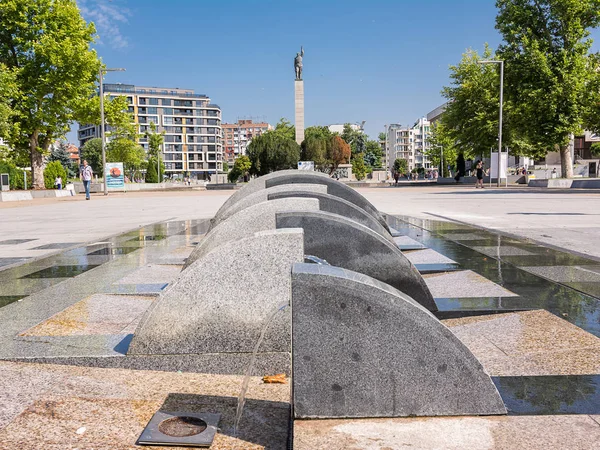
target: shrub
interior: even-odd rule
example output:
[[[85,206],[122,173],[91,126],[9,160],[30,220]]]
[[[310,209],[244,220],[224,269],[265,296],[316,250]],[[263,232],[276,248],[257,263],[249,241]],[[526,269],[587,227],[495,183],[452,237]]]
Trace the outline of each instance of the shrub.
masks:
[[[148,165],[146,173],[145,178],[146,183],[158,183],[158,176],[156,168],[156,161],[153,159],[151,157],[148,161]]]
[[[55,189],[55,180],[57,176],[61,176],[63,183],[63,187],[66,183],[67,179],[67,175],[66,171],[62,165],[59,161],[52,161],[54,162],[49,162],[44,170],[44,180],[46,189]]]
[[[24,189],[24,179],[23,170],[17,168],[14,163],[7,161],[0,161],[0,174],[5,173],[9,173],[9,182],[11,190]],[[27,184],[28,188],[31,187],[32,178],[31,177],[31,171],[26,171],[27,180]]]

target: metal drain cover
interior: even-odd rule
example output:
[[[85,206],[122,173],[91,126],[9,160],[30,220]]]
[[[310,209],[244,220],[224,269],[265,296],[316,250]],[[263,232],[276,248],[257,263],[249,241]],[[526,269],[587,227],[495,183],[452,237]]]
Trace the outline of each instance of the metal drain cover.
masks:
[[[212,413],[195,413],[158,411],[152,418],[138,439],[136,445],[169,445],[193,447],[210,447],[214,439],[221,415]]]

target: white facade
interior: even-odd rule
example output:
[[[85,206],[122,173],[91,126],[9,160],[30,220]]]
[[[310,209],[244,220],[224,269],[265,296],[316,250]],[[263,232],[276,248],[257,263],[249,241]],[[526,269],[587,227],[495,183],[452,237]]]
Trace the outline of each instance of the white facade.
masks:
[[[407,160],[409,171],[416,168],[431,169],[431,163],[425,155],[425,153],[429,148],[429,143],[428,139],[430,132],[430,122],[425,118],[419,118],[412,127],[404,127],[399,124],[392,124],[388,127],[387,136],[387,167],[391,172],[395,160],[398,158]]]
[[[333,133],[337,133],[341,134],[343,133],[344,125],[346,124],[333,124],[328,126],[330,132]],[[353,130],[358,131],[362,131],[362,129],[360,125],[356,124],[350,124],[350,126]]]

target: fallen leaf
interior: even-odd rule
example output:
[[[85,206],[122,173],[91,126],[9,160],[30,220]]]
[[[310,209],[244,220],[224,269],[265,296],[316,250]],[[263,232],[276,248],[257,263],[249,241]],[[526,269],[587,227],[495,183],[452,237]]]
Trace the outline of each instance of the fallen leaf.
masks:
[[[275,375],[269,376],[268,375],[263,377],[262,380],[265,383],[272,383],[285,384],[287,383],[286,376],[284,373],[280,373]]]

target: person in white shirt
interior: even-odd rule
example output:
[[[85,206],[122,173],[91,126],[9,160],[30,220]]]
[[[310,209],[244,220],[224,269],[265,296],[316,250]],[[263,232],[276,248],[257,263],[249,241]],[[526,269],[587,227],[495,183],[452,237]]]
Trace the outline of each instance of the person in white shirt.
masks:
[[[90,186],[93,174],[92,168],[88,164],[87,160],[83,160],[83,167],[80,174],[80,178],[83,182],[86,196],[86,200],[90,200]]]
[[[61,190],[62,188],[62,178],[59,176],[57,176],[55,180],[55,183],[56,189]]]

